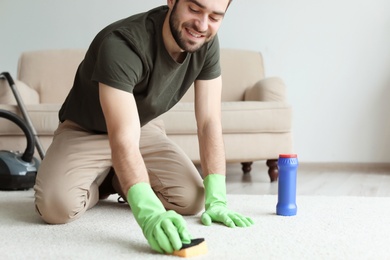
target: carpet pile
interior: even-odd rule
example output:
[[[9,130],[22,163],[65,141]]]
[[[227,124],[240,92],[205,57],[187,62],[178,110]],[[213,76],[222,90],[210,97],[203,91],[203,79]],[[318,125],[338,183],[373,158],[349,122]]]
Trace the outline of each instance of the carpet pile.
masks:
[[[253,218],[255,225],[249,228],[230,228],[217,224],[207,227],[200,224],[200,216],[186,216],[188,227],[193,237],[205,237],[209,250],[208,254],[192,259],[390,259],[390,197],[345,197],[297,196],[298,214],[292,217],[276,216],[277,195],[228,195],[228,207],[233,210]],[[25,191],[0,192],[0,259],[180,259],[177,257],[156,254],[150,249],[127,204],[120,204],[116,202],[117,197],[113,195],[90,210],[79,220],[63,225],[45,225],[34,211],[33,190]]]

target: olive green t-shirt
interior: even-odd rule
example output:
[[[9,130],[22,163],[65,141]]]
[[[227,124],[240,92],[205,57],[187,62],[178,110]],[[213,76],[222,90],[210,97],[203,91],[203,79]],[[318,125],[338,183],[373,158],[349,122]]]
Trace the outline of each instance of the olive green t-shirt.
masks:
[[[99,92],[98,83],[100,82],[112,87],[128,92],[133,93],[137,105],[141,126],[173,107],[181,98],[195,80],[208,80],[218,77],[221,73],[219,59],[219,45],[217,36],[194,53],[188,53],[183,63],[178,63],[171,58],[164,45],[162,37],[162,26],[168,10],[168,6],[162,6],[143,13],[132,16],[114,23],[106,27],[95,37],[88,50],[84,59],[78,67],[72,88],[59,113],[60,121],[71,120],[88,130],[98,133],[107,133],[107,129],[99,99]]]

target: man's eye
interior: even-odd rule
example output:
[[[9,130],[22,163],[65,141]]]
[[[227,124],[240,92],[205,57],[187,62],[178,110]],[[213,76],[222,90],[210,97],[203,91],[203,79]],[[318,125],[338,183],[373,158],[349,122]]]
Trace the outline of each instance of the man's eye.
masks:
[[[194,13],[199,13],[199,11],[194,9],[190,7],[189,6],[190,11]]]
[[[219,19],[214,17],[210,17],[210,20],[216,22],[220,21],[219,20]]]

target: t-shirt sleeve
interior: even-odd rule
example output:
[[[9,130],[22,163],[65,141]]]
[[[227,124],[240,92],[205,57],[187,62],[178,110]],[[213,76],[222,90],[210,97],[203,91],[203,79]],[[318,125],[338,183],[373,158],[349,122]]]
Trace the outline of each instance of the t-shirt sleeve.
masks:
[[[220,50],[218,36],[216,35],[212,41],[210,41],[208,48],[206,59],[203,67],[200,73],[197,78],[197,80],[210,80],[218,77],[221,75],[220,60]]]
[[[142,63],[140,57],[135,53],[124,39],[114,33],[104,39],[97,53],[95,65],[92,76],[92,80],[100,83],[132,93],[135,85],[139,82],[142,74]]]

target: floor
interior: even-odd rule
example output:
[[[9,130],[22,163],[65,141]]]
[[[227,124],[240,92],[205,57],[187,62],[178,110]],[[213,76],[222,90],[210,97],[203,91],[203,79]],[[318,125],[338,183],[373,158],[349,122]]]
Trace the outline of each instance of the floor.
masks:
[[[297,183],[297,195],[313,195],[336,196],[358,196],[381,197],[390,197],[390,164],[319,164],[301,163],[298,168]],[[227,164],[227,193],[232,194],[268,195],[269,194],[273,195],[277,194],[277,182],[271,183],[267,174],[268,169],[264,161],[253,163],[251,173],[243,175],[240,164]]]

